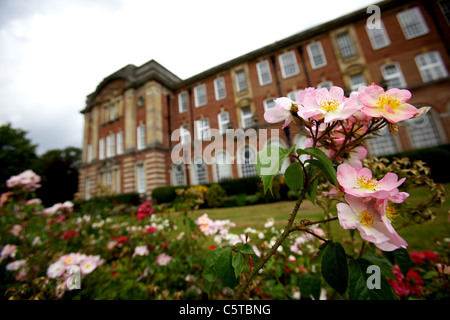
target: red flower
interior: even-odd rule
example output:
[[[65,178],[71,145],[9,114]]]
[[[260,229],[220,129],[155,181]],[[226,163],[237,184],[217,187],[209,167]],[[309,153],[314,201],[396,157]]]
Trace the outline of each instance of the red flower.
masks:
[[[403,276],[398,265],[395,265],[393,271],[395,278],[395,280],[388,278],[389,283],[390,283],[392,288],[398,296],[400,298],[405,297],[411,295],[421,296],[422,294],[421,287],[424,283],[419,274],[415,271],[411,269],[407,273],[406,277]]]
[[[139,208],[136,215],[138,220],[140,220],[148,216],[149,215],[154,213],[154,209],[152,207],[152,203],[150,202],[144,202]]]
[[[137,219],[140,220],[141,220],[147,217],[148,215],[147,213],[139,212],[138,212],[136,216]]]
[[[438,255],[435,253],[429,250],[426,250],[422,252],[411,252],[410,255],[411,258],[416,265],[418,265],[422,264],[425,260],[430,261],[437,261],[438,259]]]
[[[116,278],[114,277],[118,276],[118,272],[114,272],[111,274],[111,278]]]
[[[217,247],[215,245],[211,245],[209,249],[209,251],[211,251],[215,249]]]
[[[125,236],[122,236],[117,239],[117,243],[127,242],[130,241],[130,238]]]
[[[169,244],[167,243],[162,243],[161,246],[163,248],[168,248]]]
[[[148,233],[152,233],[156,232],[157,228],[153,226],[149,226],[151,227],[147,228],[145,232]]]
[[[62,233],[62,239],[67,240],[69,240],[71,238],[76,237],[78,233],[77,232],[76,230],[72,230],[70,231],[66,231]]]

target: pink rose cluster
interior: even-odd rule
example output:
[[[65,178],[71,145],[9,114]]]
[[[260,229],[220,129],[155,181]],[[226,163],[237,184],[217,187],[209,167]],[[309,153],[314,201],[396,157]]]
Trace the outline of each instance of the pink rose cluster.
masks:
[[[62,280],[64,281],[71,275],[66,271],[69,266],[75,265],[79,267],[82,275],[87,275],[94,271],[98,266],[102,265],[105,261],[98,255],[87,255],[80,253],[70,253],[60,257],[58,260],[50,265],[47,270],[47,275],[49,278]]]
[[[213,235],[217,234],[222,235],[226,235],[231,227],[233,227],[236,225],[233,223],[229,221],[231,220],[213,220],[209,218],[209,217],[206,213],[201,216],[195,221],[196,223],[199,227],[201,232],[205,234],[206,235]]]
[[[67,213],[71,213],[73,210],[73,203],[70,201],[66,201],[63,203],[57,203],[50,207],[43,210],[43,213],[48,216],[51,216],[57,214]]]
[[[312,120],[322,120],[326,124],[339,120],[345,120],[353,117],[368,120],[373,117],[378,118],[383,118],[392,123],[394,123],[411,118],[418,113],[418,109],[406,102],[412,97],[410,91],[393,88],[386,91],[381,87],[374,84],[367,87],[361,86],[358,92],[352,92],[349,97],[345,97],[343,88],[334,86],[329,89],[325,88],[320,88],[316,89],[311,87],[300,91],[296,94],[297,103],[286,97],[282,97],[275,100],[275,107],[267,110],[264,115],[265,120],[270,123],[276,123],[284,121],[283,128],[290,124],[296,116],[308,122]]]
[[[35,173],[31,170],[25,170],[25,171],[16,176],[11,176],[6,182],[8,188],[14,188],[25,191],[31,192],[41,187],[40,182],[41,182],[41,178]]]

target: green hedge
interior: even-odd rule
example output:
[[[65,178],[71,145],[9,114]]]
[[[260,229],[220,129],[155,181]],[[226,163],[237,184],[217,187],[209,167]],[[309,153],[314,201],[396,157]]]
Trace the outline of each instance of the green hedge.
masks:
[[[431,178],[436,182],[443,183],[450,182],[450,172],[449,168],[450,162],[450,144],[449,144],[428,148],[411,150],[390,155],[383,156],[391,160],[395,157],[400,158],[407,157],[411,160],[422,160],[430,167],[431,171]]]

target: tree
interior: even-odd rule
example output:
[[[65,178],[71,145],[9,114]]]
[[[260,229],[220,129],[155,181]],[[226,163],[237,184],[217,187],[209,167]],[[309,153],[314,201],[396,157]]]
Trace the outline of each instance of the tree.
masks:
[[[39,157],[38,162],[38,172],[41,176],[42,182],[42,187],[37,190],[37,194],[45,206],[49,206],[59,202],[63,202],[67,200],[72,200],[78,188],[78,169],[81,159],[81,149],[74,147],[68,147],[62,150],[58,149],[48,151]]]
[[[30,169],[35,170],[35,168],[37,157],[35,150],[37,146],[32,144],[30,139],[26,138],[27,132],[23,130],[12,128],[10,123],[0,126],[0,192],[3,192],[7,190],[6,181],[8,179],[13,175],[19,174],[25,170]]]

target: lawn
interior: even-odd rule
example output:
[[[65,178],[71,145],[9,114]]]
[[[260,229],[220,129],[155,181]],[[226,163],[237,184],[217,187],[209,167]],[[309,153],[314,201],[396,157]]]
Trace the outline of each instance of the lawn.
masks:
[[[230,230],[230,232],[241,234],[246,228],[250,227],[261,231],[269,218],[273,218],[277,227],[283,228],[287,221],[295,205],[295,201],[283,201],[278,202],[239,207],[226,208],[202,209],[196,210],[191,217],[195,219],[206,212],[212,220],[221,219],[228,219],[236,224],[236,227]],[[450,226],[449,222],[450,202],[447,200],[442,207],[436,209],[436,219],[420,224],[412,224],[397,230],[399,234],[408,242],[410,251],[419,251],[428,250],[434,246],[437,240],[450,239]],[[324,216],[322,209],[318,206],[314,206],[310,201],[304,201],[297,216],[296,220],[307,219],[312,221],[322,219]],[[359,242],[359,238],[351,241],[349,232],[341,228],[338,221],[334,221],[330,223],[331,232],[333,239],[344,242],[349,246],[357,245]],[[425,201],[428,195],[425,188],[418,188],[411,192],[410,201],[414,203]],[[446,198],[448,199],[450,195],[450,183],[445,184],[446,190]],[[336,216],[336,210],[332,213]]]

